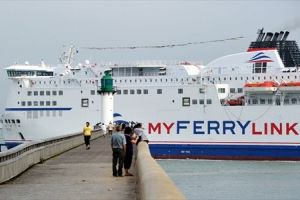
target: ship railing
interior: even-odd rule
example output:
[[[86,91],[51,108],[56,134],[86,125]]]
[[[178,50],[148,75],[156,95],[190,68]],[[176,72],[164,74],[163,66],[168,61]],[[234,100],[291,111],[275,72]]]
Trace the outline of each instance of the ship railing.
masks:
[[[66,136],[56,137],[40,141],[35,141],[22,144],[15,147],[11,149],[6,151],[0,152],[0,183],[4,182],[18,175],[24,171],[31,166],[38,163],[43,162],[43,161],[83,144],[84,143],[82,139],[82,133],[74,133]],[[93,136],[92,134],[92,139],[99,138],[102,134],[102,130],[95,130]]]

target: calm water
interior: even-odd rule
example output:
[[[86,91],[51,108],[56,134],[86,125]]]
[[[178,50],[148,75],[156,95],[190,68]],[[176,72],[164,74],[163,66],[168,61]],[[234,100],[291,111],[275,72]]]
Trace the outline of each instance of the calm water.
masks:
[[[158,160],[158,162],[189,200],[199,199],[220,200],[267,200],[271,199],[282,200],[300,200],[300,162],[280,162],[262,161],[258,162],[254,161],[221,161],[199,160]]]

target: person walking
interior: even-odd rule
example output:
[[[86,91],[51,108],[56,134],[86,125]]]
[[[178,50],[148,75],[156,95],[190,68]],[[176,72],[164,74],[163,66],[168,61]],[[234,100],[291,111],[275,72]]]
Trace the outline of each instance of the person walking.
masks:
[[[83,129],[84,140],[85,142],[86,148],[87,150],[90,149],[90,140],[92,133],[92,129],[93,131],[92,127],[91,127],[89,122],[86,122],[86,124]]]
[[[116,127],[116,131],[112,134],[111,141],[111,146],[113,154],[112,165],[113,176],[116,177],[118,176],[121,177],[123,176],[123,166],[124,158],[126,151],[126,140],[124,134],[123,134],[121,125],[119,125]],[[117,167],[117,163],[118,165],[118,170]]]
[[[134,139],[132,137],[132,129],[129,127],[125,127],[124,133],[126,140],[126,152],[124,160],[125,177],[126,176],[133,176],[133,174],[129,173],[129,170],[131,166],[133,155],[133,143],[135,143]]]
[[[112,135],[114,127],[112,123],[113,122],[109,122],[108,126],[107,127],[109,136],[110,135]]]

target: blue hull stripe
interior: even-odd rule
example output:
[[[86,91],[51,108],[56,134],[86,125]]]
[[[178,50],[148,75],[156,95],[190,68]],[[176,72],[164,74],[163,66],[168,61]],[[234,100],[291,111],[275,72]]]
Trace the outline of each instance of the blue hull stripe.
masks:
[[[71,107],[42,107],[38,108],[6,108],[5,111],[68,111],[72,109]]]
[[[270,145],[202,145],[180,144],[149,144],[150,150],[153,157],[158,158],[193,158],[216,159],[224,159],[247,160],[300,160],[300,146],[294,145],[296,146]]]

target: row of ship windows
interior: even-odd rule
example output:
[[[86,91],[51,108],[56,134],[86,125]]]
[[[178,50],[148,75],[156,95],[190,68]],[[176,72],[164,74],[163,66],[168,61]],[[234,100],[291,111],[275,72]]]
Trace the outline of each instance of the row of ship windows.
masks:
[[[63,113],[63,111],[50,111],[46,110],[48,111],[27,111],[27,119],[36,119],[40,117],[50,117],[52,114],[52,117],[58,117],[56,116],[62,117]]]
[[[51,95],[51,91],[27,91],[27,95],[30,96],[36,96],[40,95],[41,96],[45,96],[43,95],[49,96]],[[55,91],[52,91],[52,95],[54,96],[58,95],[62,96],[63,95],[63,91],[61,90],[57,91],[53,90]]]
[[[62,96],[64,94],[62,90],[56,91],[55,90],[51,91],[47,90],[48,91],[27,91],[27,96],[52,96],[50,95],[55,96],[57,95]],[[95,95],[96,94],[96,90],[91,90],[90,93],[91,95]],[[83,91],[80,92],[83,93]],[[17,93],[20,94],[20,92]]]
[[[255,80],[255,79],[259,80],[264,79],[262,80],[267,80],[267,77],[266,76],[262,77],[259,76],[255,77],[254,76],[250,77],[245,77],[241,76],[240,78],[236,77],[234,77],[235,80],[239,80],[237,79],[244,80],[251,80],[249,79]],[[208,77],[206,78],[202,78],[202,82],[203,81],[206,79],[208,81],[212,80],[213,81],[217,80],[221,81],[222,80],[226,81],[227,80],[233,80],[233,77],[225,77],[221,78],[221,77],[216,78],[218,77],[214,77],[212,78]],[[285,76],[278,76],[280,77],[276,76],[274,77],[270,76],[269,79],[269,80],[278,79],[288,79],[293,78],[289,76],[283,77]],[[294,75],[294,79],[296,79],[300,78],[300,75],[299,77],[295,76]]]
[[[52,106],[50,105],[54,106],[57,106],[57,101],[29,101],[25,102],[27,101],[22,101],[21,104],[21,106],[27,106],[25,105],[30,106]],[[20,104],[20,102],[17,103]]]
[[[118,95],[123,94],[125,95],[130,94],[149,94],[149,93],[148,89],[142,89],[144,90],[139,89],[135,90],[133,89],[129,89],[131,90],[124,89],[123,91],[121,90],[117,90],[117,93]],[[243,93],[243,88],[230,88],[230,93]],[[224,88],[218,88],[218,93],[225,93],[226,89]],[[204,88],[200,88],[199,91],[199,93],[205,93],[205,89]],[[178,89],[178,94],[183,94],[183,89],[181,88]],[[157,89],[156,93],[158,94],[162,94],[162,89]]]
[[[259,104],[263,105],[268,104],[273,104],[273,99],[248,99],[247,103],[251,105],[255,105]],[[300,102],[297,98],[288,99],[286,98],[283,103],[287,105],[292,104],[299,104]],[[280,103],[280,99],[279,98],[275,100],[275,104],[278,105],[282,104]]]
[[[211,81],[220,80],[218,81],[225,80],[223,81],[230,80],[239,80],[237,79],[244,80],[251,80],[249,79],[255,80],[255,79],[259,80],[264,79],[262,80],[267,80],[267,77],[265,76],[261,77],[261,76],[254,77],[256,76],[248,77],[249,76],[245,77],[241,76],[242,77],[212,77],[202,78],[202,81],[206,80],[208,81],[213,80]],[[169,78],[163,79],[164,78],[158,79],[153,79],[149,78],[151,79],[144,79],[144,82],[148,82],[146,81],[153,82],[164,82],[162,81],[169,82],[167,81],[173,82],[173,81],[177,82],[190,81],[188,80],[195,81],[197,80],[194,78],[189,78],[183,79],[185,78],[177,79],[179,78],[172,79],[174,78],[167,79]],[[114,82],[116,83],[120,82],[119,83],[125,82],[124,83],[130,82],[129,83],[135,82],[133,83],[142,82],[143,82],[143,79],[133,79],[135,80],[129,79],[130,80],[125,79],[121,79],[117,80],[115,78]],[[284,78],[288,79],[292,78],[289,76],[285,76],[287,77],[281,76],[276,76],[274,77],[270,76],[269,79],[272,80],[275,78],[276,79],[284,79]],[[295,79],[300,78],[300,77],[294,76]]]
[[[51,84],[57,84],[57,82],[52,80],[53,81],[33,81],[30,83],[34,84],[38,84],[36,83],[41,84],[48,84],[46,83]],[[86,80],[84,81],[80,80],[79,82],[80,84],[83,83],[90,84],[94,84],[97,82],[93,80]],[[78,83],[77,82],[79,81],[73,79],[74,80],[69,80],[65,81],[64,79],[63,84],[67,84],[66,83],[70,84],[74,82]],[[20,84],[20,82],[17,83]],[[20,87],[22,87],[21,84]]]
[[[7,124],[17,124],[15,123],[20,124],[20,119],[15,119],[17,120],[13,119],[1,119],[0,122],[2,124],[6,123]]]
[[[198,101],[200,105],[204,105],[205,103],[208,104],[212,104],[212,99],[192,99],[189,97],[183,97],[182,100],[182,106],[186,107],[192,105],[190,104],[194,105],[198,104]]]

